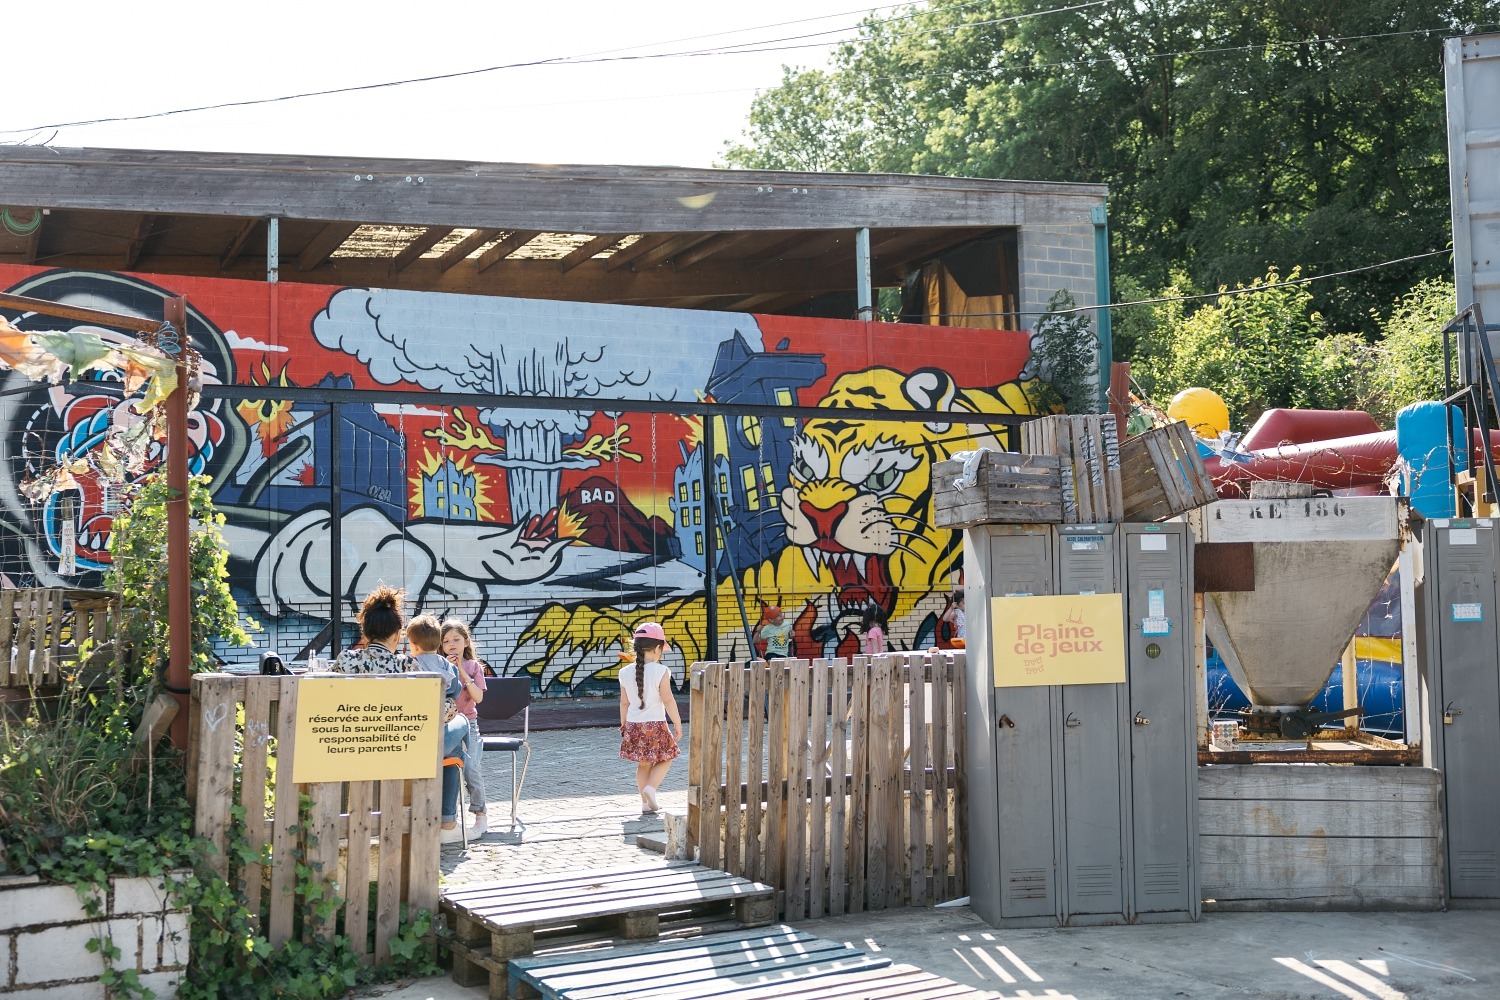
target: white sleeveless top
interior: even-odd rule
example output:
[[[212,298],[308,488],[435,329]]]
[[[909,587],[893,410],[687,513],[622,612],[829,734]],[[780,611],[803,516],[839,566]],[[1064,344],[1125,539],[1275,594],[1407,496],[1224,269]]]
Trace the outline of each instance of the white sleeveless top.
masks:
[[[645,702],[641,701],[636,680],[636,664],[632,662],[621,666],[619,673],[619,683],[629,699],[627,722],[665,721],[667,717],[665,706],[660,694],[660,685],[669,668],[662,662],[646,662],[645,667]]]

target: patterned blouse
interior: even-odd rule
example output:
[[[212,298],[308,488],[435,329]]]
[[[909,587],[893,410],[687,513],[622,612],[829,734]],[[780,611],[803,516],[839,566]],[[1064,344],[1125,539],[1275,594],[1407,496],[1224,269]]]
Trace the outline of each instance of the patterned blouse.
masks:
[[[406,655],[393,652],[383,645],[372,643],[363,648],[346,650],[341,653],[336,662],[334,671],[353,674],[396,674],[408,672],[410,660]]]

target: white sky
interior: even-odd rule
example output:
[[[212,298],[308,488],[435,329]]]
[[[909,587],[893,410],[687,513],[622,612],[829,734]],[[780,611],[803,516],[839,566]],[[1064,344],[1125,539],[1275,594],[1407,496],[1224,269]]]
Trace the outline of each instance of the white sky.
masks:
[[[64,128],[50,141],[52,145],[470,159],[523,162],[711,166],[726,140],[739,138],[755,91],[776,85],[782,64],[824,67],[831,43],[850,37],[865,11],[858,0],[762,0],[754,4],[727,4],[704,0],[526,0],[440,0],[430,3],[259,0],[251,4],[216,0],[85,0],[69,3],[6,4],[6,97],[0,104],[0,130],[291,94],[560,56],[661,52],[757,41],[802,47],[770,52],[504,70],[453,80],[147,120]],[[51,128],[36,136],[8,131],[0,141],[47,141]]]

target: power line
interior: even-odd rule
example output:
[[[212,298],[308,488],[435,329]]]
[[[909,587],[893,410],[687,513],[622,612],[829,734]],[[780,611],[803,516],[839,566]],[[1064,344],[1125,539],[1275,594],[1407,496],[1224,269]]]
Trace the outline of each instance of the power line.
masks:
[[[665,59],[764,53],[827,46],[831,41],[811,42],[794,45],[781,43],[913,19],[922,12],[914,12],[878,21],[870,21],[848,28],[731,45],[670,52],[629,55],[596,54],[552,57],[367,84],[352,85],[267,98],[254,98],[133,115],[114,116],[68,122],[59,122],[0,130],[0,134],[36,133],[47,130],[156,119],[191,113],[280,103],[302,99],[391,88],[470,77],[510,70],[548,66],[570,66]],[[1081,3],[977,23],[984,24],[1018,21],[1056,13],[1063,13],[1120,2],[1122,0],[1089,0]],[[955,9],[978,5],[986,0],[974,0]],[[774,27],[804,22],[792,21],[770,26]],[[631,49],[603,50],[603,52],[627,52]],[[645,48],[663,42],[633,47]],[[739,31],[761,30],[750,27]],[[824,15],[828,18],[848,15]]]

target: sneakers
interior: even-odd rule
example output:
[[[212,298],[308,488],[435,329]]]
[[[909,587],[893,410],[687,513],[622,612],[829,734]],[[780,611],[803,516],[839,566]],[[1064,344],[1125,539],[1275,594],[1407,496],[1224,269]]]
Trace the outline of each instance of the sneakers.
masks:
[[[475,823],[469,828],[468,835],[471,839],[483,837],[488,832],[487,819],[487,813],[474,813]]]
[[[659,805],[656,793],[656,789],[652,786],[648,785],[643,788],[642,793],[644,801],[647,807],[646,812],[653,813],[659,811]]]
[[[440,829],[440,844],[448,844],[461,843],[464,838],[464,830],[456,824],[452,829]]]

